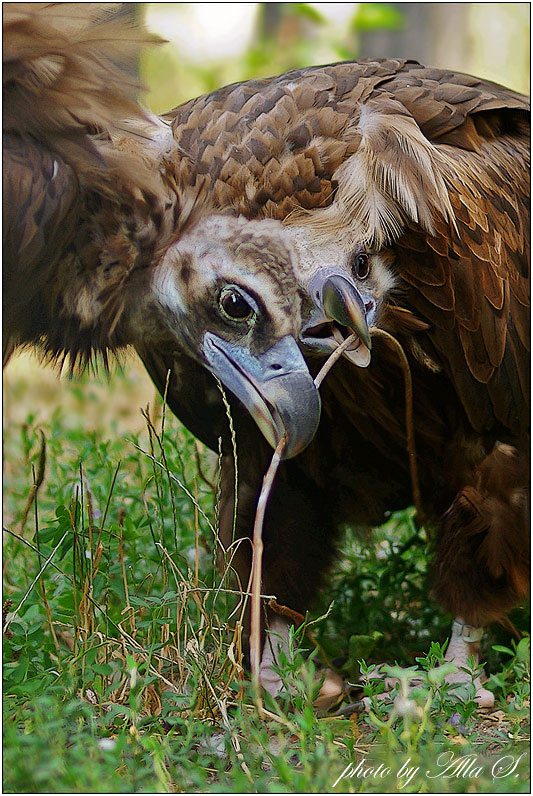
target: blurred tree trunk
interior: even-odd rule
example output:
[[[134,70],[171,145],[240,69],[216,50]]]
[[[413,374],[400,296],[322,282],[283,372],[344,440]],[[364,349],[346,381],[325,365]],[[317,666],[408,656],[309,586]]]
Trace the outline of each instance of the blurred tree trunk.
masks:
[[[282,2],[277,3],[269,2],[264,2],[260,4],[260,11],[258,17],[258,34],[260,38],[277,38],[283,14],[283,6],[286,4]]]
[[[273,40],[277,48],[284,49],[293,47],[306,36],[306,21],[303,16],[294,13],[295,4],[283,2],[276,3],[272,2],[262,2],[258,16],[257,37],[258,41]]]
[[[428,65],[476,74],[504,84],[523,92],[528,92],[530,71],[529,3],[390,3],[404,16],[404,27],[400,30],[359,31],[359,57],[401,57],[412,58]]]
[[[429,65],[448,66],[453,63],[458,68],[457,64],[464,61],[469,49],[469,3],[392,3],[404,17],[404,27],[400,30],[379,30],[360,33],[360,57],[390,56],[395,57],[409,57]]]

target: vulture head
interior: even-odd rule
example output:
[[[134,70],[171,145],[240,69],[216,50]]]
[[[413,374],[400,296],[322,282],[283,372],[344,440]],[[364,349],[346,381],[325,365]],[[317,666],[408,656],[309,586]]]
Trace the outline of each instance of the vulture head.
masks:
[[[307,309],[299,336],[303,348],[308,354],[329,355],[350,335],[355,334],[358,339],[343,355],[357,367],[368,367],[371,357],[371,329],[378,325],[387,298],[396,283],[390,267],[391,255],[386,249],[378,253],[359,243],[347,247],[330,243],[322,245],[311,240],[306,230],[299,229],[292,232],[297,253],[297,273],[307,296]]]
[[[151,346],[163,352],[167,363],[189,357],[208,370],[245,405],[271,446],[275,447],[282,437],[286,438],[285,457],[292,457],[305,448],[314,436],[320,418],[320,399],[297,342],[301,324],[301,292],[293,273],[294,251],[284,237],[282,227],[275,221],[251,222],[241,218],[210,216],[198,222],[170,245],[152,272],[150,289],[144,292],[145,298],[130,315],[128,322],[132,340],[149,334]]]

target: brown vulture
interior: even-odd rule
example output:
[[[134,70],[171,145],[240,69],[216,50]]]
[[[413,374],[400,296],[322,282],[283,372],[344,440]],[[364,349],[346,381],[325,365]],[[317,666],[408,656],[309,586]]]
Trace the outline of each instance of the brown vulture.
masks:
[[[434,590],[442,606],[455,617],[446,657],[463,666],[469,653],[477,656],[482,625],[499,620],[527,593],[529,582],[528,486],[529,482],[529,103],[525,97],[487,81],[401,59],[377,59],[296,70],[274,78],[234,84],[184,104],[163,117],[171,126],[175,148],[163,158],[162,169],[177,193],[193,189],[223,215],[281,221],[286,242],[297,249],[296,272],[306,296],[300,339],[312,371],[353,330],[359,341],[335,367],[322,387],[322,417],[315,439],[303,453],[282,465],[267,513],[264,538],[263,588],[293,615],[306,612],[331,561],[339,528],[344,524],[371,525],[382,522],[386,512],[411,505],[413,495],[406,436],[404,378],[397,351],[375,328],[389,332],[400,344],[410,368],[420,503],[436,532]],[[223,431],[206,378],[183,379],[180,363],[165,351],[138,349],[160,391],[170,368],[169,406],[212,448]],[[251,533],[256,501],[269,454],[246,415],[235,408],[239,471],[237,534],[245,540]],[[226,446],[221,537],[229,545],[233,531],[233,458]],[[266,641],[263,658],[263,683],[274,694],[281,684],[271,665],[275,652]],[[249,580],[250,545],[242,544],[233,562],[243,585]],[[270,628],[286,640],[288,620],[268,609]],[[490,704],[493,696],[476,681],[478,703]]]
[[[209,203],[198,203],[194,190],[177,193],[157,166],[170,141],[169,127],[137,104],[136,60],[141,46],[152,38],[121,15],[119,4],[11,3],[3,6],[3,305],[4,363],[17,345],[37,345],[50,360],[83,367],[99,352],[107,363],[108,354],[128,345],[179,355],[185,372],[195,366],[209,374],[217,400],[217,386],[212,373],[241,399],[273,445],[285,434],[288,457],[297,453],[311,440],[319,419],[320,401],[296,339],[301,327],[301,291],[292,271],[293,248],[283,240],[280,225],[209,217]],[[207,422],[200,408],[196,422]]]

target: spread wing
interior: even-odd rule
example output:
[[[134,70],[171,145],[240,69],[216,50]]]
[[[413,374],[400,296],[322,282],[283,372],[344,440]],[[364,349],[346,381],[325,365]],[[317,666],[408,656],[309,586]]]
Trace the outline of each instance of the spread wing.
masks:
[[[90,211],[82,206],[83,198],[93,191],[112,200],[118,184],[143,188],[142,167],[112,145],[125,131],[140,138],[150,122],[137,103],[136,61],[141,45],[155,38],[132,26],[120,14],[119,4],[75,3],[10,3],[3,8],[3,214],[4,362],[18,343],[37,343],[47,340],[49,349],[61,348],[67,335],[51,305],[60,304],[67,283],[76,278],[75,258],[68,254],[76,233],[83,225],[90,226]],[[81,333],[78,327],[68,348],[76,352]],[[87,244],[87,236],[78,249]]]
[[[254,217],[273,217],[292,225],[304,224],[319,237],[335,240],[347,235],[377,248],[392,244],[400,283],[393,315],[406,310],[430,324],[428,330],[416,336],[421,342],[419,358],[437,362],[450,378],[474,428],[481,431],[500,424],[514,431],[527,425],[529,270],[529,102],[517,93],[474,77],[424,67],[413,61],[392,59],[339,64],[294,71],[270,80],[256,80],[230,86],[186,104],[168,114],[179,154],[171,165],[177,185],[204,186],[218,209]]]

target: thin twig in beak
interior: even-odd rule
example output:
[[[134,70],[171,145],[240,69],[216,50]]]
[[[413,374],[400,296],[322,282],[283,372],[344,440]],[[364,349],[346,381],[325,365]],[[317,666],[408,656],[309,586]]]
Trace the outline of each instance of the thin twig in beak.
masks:
[[[423,527],[427,521],[423,511],[418,473],[413,414],[413,391],[411,371],[407,357],[399,341],[389,333],[382,329],[375,328],[370,331],[373,335],[382,337],[397,355],[399,364],[402,369],[404,377],[406,438],[408,456],[413,499],[416,511],[416,521],[419,527]]]
[[[359,339],[358,335],[352,334],[343,341],[332,353],[328,358],[314,380],[315,385],[317,389],[319,388],[326,375],[335,363],[342,355],[355,341]]]

